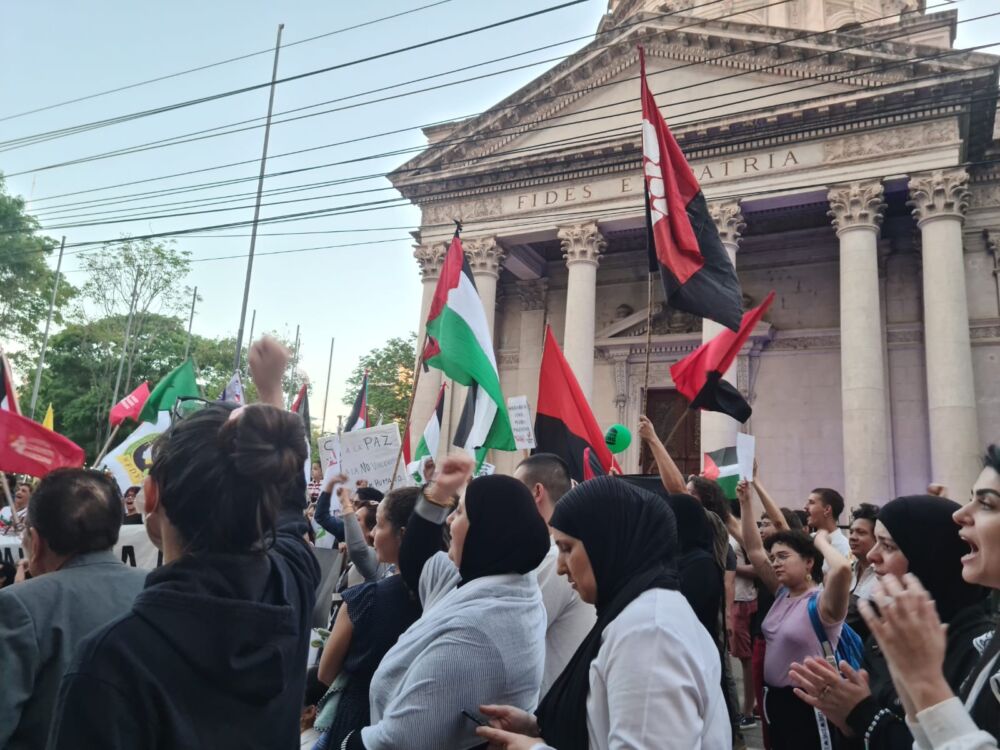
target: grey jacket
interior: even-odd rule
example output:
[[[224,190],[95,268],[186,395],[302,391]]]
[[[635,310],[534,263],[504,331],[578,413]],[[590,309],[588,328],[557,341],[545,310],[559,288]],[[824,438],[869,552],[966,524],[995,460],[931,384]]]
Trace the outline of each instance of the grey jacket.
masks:
[[[147,572],[126,566],[110,550],[80,555],[70,560],[59,570],[0,590],[0,673],[3,687],[0,691],[0,749],[13,750],[43,748],[46,743],[60,681],[85,636],[129,611],[135,598],[143,588]]]

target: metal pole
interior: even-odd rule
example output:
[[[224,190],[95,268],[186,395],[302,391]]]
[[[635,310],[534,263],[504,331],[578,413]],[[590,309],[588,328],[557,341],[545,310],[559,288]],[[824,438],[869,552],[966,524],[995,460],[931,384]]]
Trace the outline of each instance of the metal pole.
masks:
[[[40,385],[40,381],[46,354],[50,327],[54,311],[54,305],[57,298],[57,293],[60,279],[61,265],[65,243],[65,236],[63,236],[61,242],[57,263],[53,291],[45,327],[41,352],[37,368],[30,405],[30,416],[32,420],[35,418],[35,411]]]
[[[290,409],[295,397],[297,390],[295,386],[295,373],[296,375],[299,356],[300,336],[300,325],[297,325],[296,332],[290,379],[290,392],[288,398],[288,408]]]
[[[421,372],[423,368],[418,365],[415,369],[413,383],[406,416],[402,432],[400,446],[397,455],[390,483],[389,493],[393,490],[398,469],[404,452],[405,444],[409,437],[409,428],[414,404]],[[423,352],[426,345],[426,332],[418,350]]]
[[[256,194],[256,199],[247,264],[246,278],[235,350],[234,367],[234,372],[240,372],[244,326],[250,288],[257,231],[265,172],[270,128],[272,116],[282,31],[285,24],[279,24],[277,32],[268,107],[264,135],[262,154]]]
[[[121,383],[124,363],[134,315],[134,312],[137,300],[137,291],[141,272],[137,268],[132,294],[122,350],[111,403],[112,408],[117,402],[117,397]]]
[[[197,297],[197,293],[198,287],[195,285],[192,299],[187,336],[184,355],[183,359],[186,361],[189,353],[192,333],[193,319]]]
[[[324,399],[324,406],[321,427],[321,435],[325,433],[325,422],[327,410],[329,389],[332,367],[332,362],[335,338],[331,337],[331,343],[328,364],[328,369]]]
[[[255,326],[256,310],[254,309],[252,313],[251,324],[247,341],[248,359],[246,367],[243,376],[245,382],[249,377],[249,350],[252,345]]]

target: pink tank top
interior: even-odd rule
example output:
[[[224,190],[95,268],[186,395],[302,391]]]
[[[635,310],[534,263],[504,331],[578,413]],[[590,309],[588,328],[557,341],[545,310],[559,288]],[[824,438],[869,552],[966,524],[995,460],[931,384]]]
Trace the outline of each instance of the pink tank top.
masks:
[[[823,657],[822,647],[811,623],[808,611],[808,600],[817,593],[816,589],[797,597],[790,597],[787,588],[782,587],[777,593],[775,601],[761,626],[766,642],[764,669],[764,678],[767,685],[775,687],[787,687],[792,685],[788,672],[792,662],[801,662],[808,656]],[[823,625],[832,648],[836,649],[843,622],[833,625]]]

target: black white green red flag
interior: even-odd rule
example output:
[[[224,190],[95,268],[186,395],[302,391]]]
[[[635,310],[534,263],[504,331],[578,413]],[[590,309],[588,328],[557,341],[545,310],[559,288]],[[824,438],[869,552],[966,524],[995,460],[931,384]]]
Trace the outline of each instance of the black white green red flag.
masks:
[[[659,270],[667,301],[671,307],[716,321],[735,331],[739,328],[742,309],[742,294],[733,265],[722,243],[699,184],[665,121],[647,84],[643,48],[639,47],[641,78],[643,165],[645,182],[651,271]]]

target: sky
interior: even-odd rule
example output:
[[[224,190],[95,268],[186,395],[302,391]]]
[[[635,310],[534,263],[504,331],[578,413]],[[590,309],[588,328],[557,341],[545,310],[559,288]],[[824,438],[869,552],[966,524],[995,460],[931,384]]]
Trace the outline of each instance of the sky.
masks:
[[[265,191],[372,175],[367,179],[264,197],[261,218],[374,201],[391,201],[386,208],[260,226],[246,325],[256,308],[256,331],[275,331],[291,339],[301,325],[300,366],[313,381],[314,416],[322,417],[330,339],[336,339],[326,421],[328,429],[350,409],[343,404],[345,380],[362,355],[393,337],[417,330],[421,286],[409,232],[419,227],[419,210],[402,202],[383,175],[413,156],[426,142],[419,126],[479,113],[518,89],[593,38],[607,0],[593,0],[464,37],[448,38],[463,31],[557,5],[562,0],[384,0],[368,3],[310,0],[282,3],[248,0],[154,3],[114,0],[80,3],[6,3],[0,13],[0,118],[255,52],[262,54],[93,99],[0,121],[0,141],[9,140],[270,82],[276,27],[284,22],[278,78],[334,66],[440,37],[441,43],[281,84],[276,89],[267,171],[310,170],[266,179]],[[23,196],[50,236],[66,235],[68,244],[250,220],[269,89],[265,86],[246,93],[0,152],[0,172],[7,174],[7,191]],[[175,247],[190,251],[194,262],[187,283],[200,291],[193,331],[204,336],[234,336],[238,327],[249,242],[249,227],[178,237]],[[242,132],[57,168],[41,167],[245,121]],[[235,184],[106,206],[67,204],[229,179],[243,179]],[[235,197],[231,202],[206,207],[236,209],[168,218],[144,216],[205,210],[189,203],[135,211],[143,219],[126,221],[112,212],[135,206]],[[957,47],[1000,41],[1000,17],[958,25]],[[246,164],[58,199],[61,194],[233,163]],[[545,46],[555,47],[381,92],[375,90]],[[997,0],[957,0],[960,20],[997,11]],[[397,94],[515,67],[522,69],[401,97]],[[64,267],[70,283],[82,283],[77,258],[68,249]],[[357,28],[347,28],[435,3],[406,15]],[[280,119],[335,108],[340,110],[284,123]],[[331,103],[289,115],[280,113],[322,102]],[[313,41],[295,42],[342,29],[348,29]],[[327,146],[292,156],[284,153]]]

